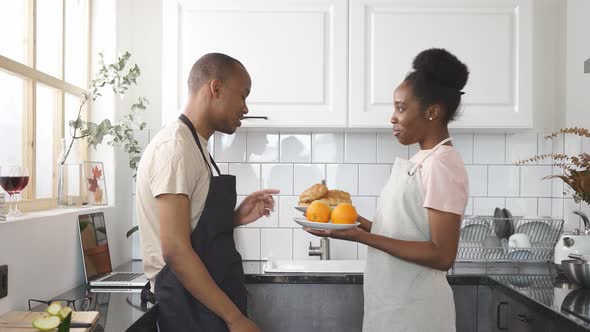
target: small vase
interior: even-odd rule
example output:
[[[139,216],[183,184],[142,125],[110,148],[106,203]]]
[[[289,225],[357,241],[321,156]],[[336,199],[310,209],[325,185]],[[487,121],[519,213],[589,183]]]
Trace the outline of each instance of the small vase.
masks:
[[[58,188],[58,206],[65,208],[70,208],[81,207],[84,199],[84,188],[83,186],[84,182],[83,165],[80,163],[76,163],[70,164],[66,163],[64,164],[58,164],[58,180],[57,184]]]

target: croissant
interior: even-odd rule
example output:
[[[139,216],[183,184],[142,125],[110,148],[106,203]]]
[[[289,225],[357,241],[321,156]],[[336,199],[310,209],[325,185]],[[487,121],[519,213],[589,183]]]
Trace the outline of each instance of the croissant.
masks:
[[[305,203],[309,204],[315,200],[317,200],[326,197],[329,191],[327,187],[325,185],[321,184],[314,184],[314,185],[302,192],[299,197],[299,201],[300,205],[305,204]]]

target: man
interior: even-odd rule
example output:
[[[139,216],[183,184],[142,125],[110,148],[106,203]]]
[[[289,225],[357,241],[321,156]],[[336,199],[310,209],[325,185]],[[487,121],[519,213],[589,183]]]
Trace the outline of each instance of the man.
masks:
[[[148,145],[139,164],[137,180],[137,208],[144,267],[159,305],[158,325],[161,332],[178,331],[246,331],[260,331],[246,316],[246,294],[241,257],[235,248],[232,228],[252,222],[264,215],[268,216],[274,207],[273,195],[279,190],[262,190],[249,195],[235,211],[236,197],[235,176],[221,174],[207,151],[207,140],[217,131],[233,135],[247,111],[246,99],[251,89],[251,78],[241,62],[224,54],[212,53],[203,56],[192,67],[188,81],[189,95],[188,104],[178,120],[161,130]]]

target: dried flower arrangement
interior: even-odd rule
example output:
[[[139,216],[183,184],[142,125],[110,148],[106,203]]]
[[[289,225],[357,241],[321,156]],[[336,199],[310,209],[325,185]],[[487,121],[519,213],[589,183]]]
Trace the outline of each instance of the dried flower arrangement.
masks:
[[[102,176],[102,171],[97,167],[99,166],[95,166],[91,169],[92,175],[92,176],[87,179],[89,183],[88,191],[92,192],[94,193],[94,197],[95,203],[100,202],[102,202],[103,196],[103,192],[101,188],[98,183],[98,181]]]
[[[543,154],[534,156],[528,159],[516,162],[516,164],[521,165],[536,161],[549,159],[553,161],[552,165],[563,169],[563,175],[553,175],[542,178],[547,179],[558,178],[564,181],[574,192],[572,196],[577,203],[583,201],[590,205],[590,155],[586,153],[582,153],[578,155],[571,156],[564,154],[550,154]],[[568,135],[573,135],[590,138],[590,132],[588,129],[575,127],[573,128],[565,128],[546,136],[545,139],[553,139],[563,134]]]

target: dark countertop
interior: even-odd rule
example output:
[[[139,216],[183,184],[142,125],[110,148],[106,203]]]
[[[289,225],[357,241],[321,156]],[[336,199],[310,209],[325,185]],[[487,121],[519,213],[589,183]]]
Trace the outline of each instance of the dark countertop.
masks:
[[[577,293],[587,297],[590,302],[590,293],[581,294],[583,290],[577,290],[562,277],[556,273],[554,266],[547,264],[540,265],[520,266],[496,264],[484,265],[471,264],[458,264],[446,274],[450,285],[488,285],[502,289],[516,299],[540,310],[544,310],[548,314],[556,314],[574,323],[579,327],[590,330],[590,317],[581,319],[584,308],[577,307],[573,312],[566,312],[560,307],[570,292],[570,299]],[[100,312],[98,323],[95,331],[150,331],[154,324],[157,313],[157,306],[141,301],[140,293],[118,292],[108,292],[94,293],[85,285],[56,296],[56,298],[74,299],[88,295],[92,300],[92,309]],[[342,274],[263,274],[262,269],[263,262],[250,262],[244,262],[247,284],[262,283],[311,283],[362,284],[363,276],[359,274],[346,275]],[[142,271],[141,262],[135,261],[121,266],[115,270],[124,271]]]
[[[90,311],[98,311],[99,315],[96,326],[93,332],[98,332],[127,331],[133,324],[136,331],[149,331],[149,329],[141,329],[140,325],[145,326],[150,323],[155,324],[148,319],[156,316],[157,307],[148,302],[142,302],[140,293],[141,289],[121,289],[114,293],[111,289],[104,289],[101,293],[90,289],[87,285],[83,285],[66,292],[55,297],[55,299],[68,299],[72,300],[88,296],[91,300]],[[114,269],[116,271],[139,272],[143,271],[142,265],[140,261],[134,261],[122,265]],[[44,310],[46,306],[42,305],[31,309],[34,311],[40,311]]]

